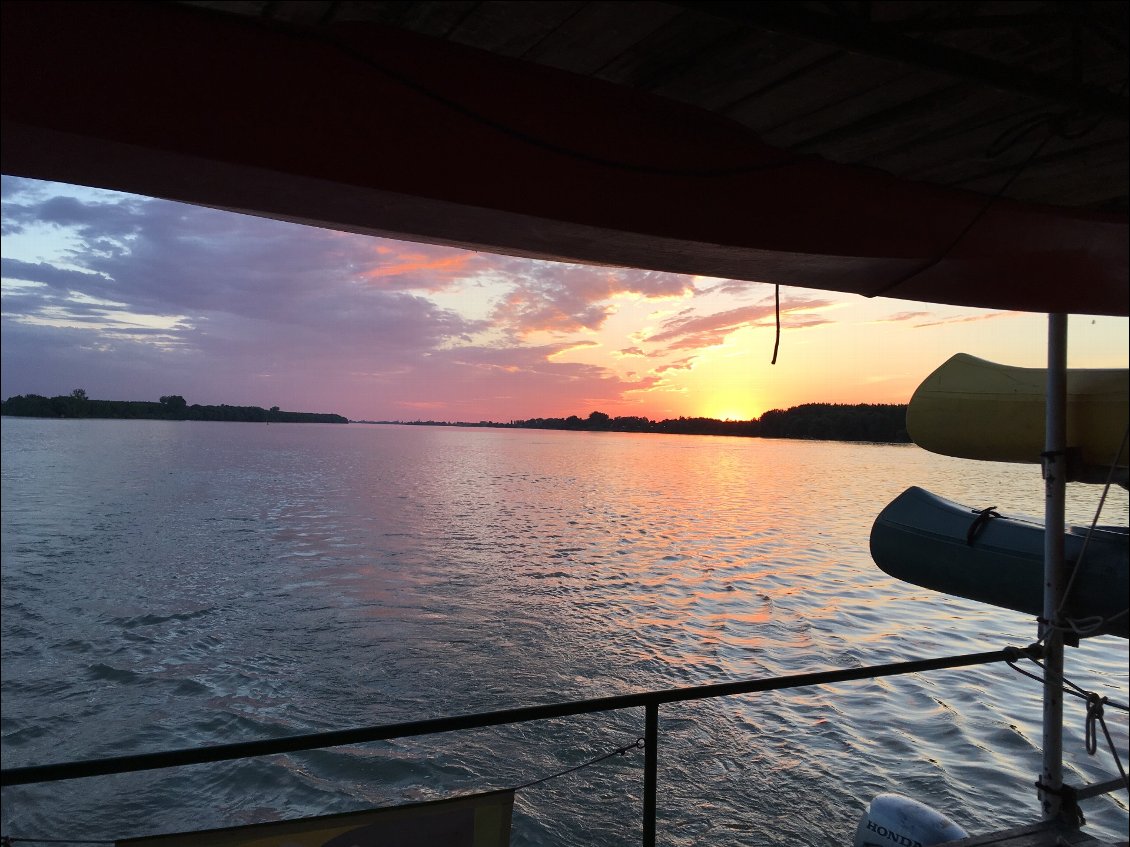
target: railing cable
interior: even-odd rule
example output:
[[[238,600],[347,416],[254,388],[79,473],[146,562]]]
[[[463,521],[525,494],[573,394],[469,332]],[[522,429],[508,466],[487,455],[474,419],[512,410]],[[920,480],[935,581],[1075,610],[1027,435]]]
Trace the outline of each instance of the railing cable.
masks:
[[[509,790],[516,792],[542,784],[592,766],[618,755],[625,756],[632,750],[645,749],[645,737],[638,737],[634,741],[575,766],[513,787]],[[116,844],[118,839],[39,838],[11,836],[1,836],[0,847],[13,847],[17,844],[72,844],[97,845]]]
[[[1016,658],[1041,649],[1035,645],[1025,648],[1010,647],[999,650],[878,665],[668,689],[432,719],[288,736],[279,738],[53,764],[0,769],[0,786],[10,786],[192,765],[442,733],[677,702],[797,688],[980,665]]]
[[[1075,583],[1077,576],[1083,568],[1084,560],[1088,545],[1095,531],[1113,481],[1118,462],[1126,448],[1127,442],[1130,437],[1130,426],[1128,426],[1122,438],[1116,453],[1111,461],[1106,480],[1090,526],[1084,538],[1083,543],[1056,611],[1057,619],[1061,617]],[[1082,635],[1088,634],[1103,624],[1103,619],[1099,618],[1098,623],[1089,625],[1084,624],[1081,629],[1076,627],[1076,622],[1068,621],[1072,628]],[[1058,625],[1059,621],[1049,622],[1054,625]]]
[[[1085,749],[1090,756],[1096,755],[1098,746],[1096,727],[1101,727],[1121,778],[1121,786],[1130,791],[1130,782],[1118,751],[1105,722],[1104,707],[1108,706],[1126,712],[1130,712],[1130,706],[1112,700],[1095,692],[1087,690],[1063,676],[1063,691],[1086,702],[1085,737]],[[1043,683],[1044,677],[1027,671],[1016,665],[1014,660],[1009,659],[1005,662],[1014,670],[1022,675]],[[1035,658],[1028,654],[1027,658],[1043,670],[1044,666]]]
[[[655,842],[658,710],[661,704],[881,678],[920,672],[975,666],[1003,661],[1018,670],[1015,664],[1023,655],[1035,661],[1042,651],[1038,643],[1025,648],[1008,647],[994,651],[871,666],[695,686],[427,720],[301,735],[273,739],[85,761],[0,770],[0,783],[4,786],[31,784],[305,751],[353,744],[520,723],[644,706],[646,721],[645,736],[581,764],[516,787],[514,791],[534,786],[639,748],[645,751],[644,821],[643,844],[652,847]],[[112,840],[55,839],[0,836],[0,847],[21,843],[70,844],[114,844]]]
[[[624,756],[631,750],[644,748],[644,737],[639,737],[632,742],[578,765],[538,779],[511,788],[515,792],[538,785],[586,768],[618,755]]]

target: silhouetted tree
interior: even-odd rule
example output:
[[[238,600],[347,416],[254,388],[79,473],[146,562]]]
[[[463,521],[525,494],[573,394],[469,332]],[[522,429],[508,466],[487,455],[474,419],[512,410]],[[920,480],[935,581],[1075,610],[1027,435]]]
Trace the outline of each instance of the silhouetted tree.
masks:
[[[592,429],[608,429],[611,421],[610,416],[605,413],[598,411],[592,411],[587,419],[587,428]]]

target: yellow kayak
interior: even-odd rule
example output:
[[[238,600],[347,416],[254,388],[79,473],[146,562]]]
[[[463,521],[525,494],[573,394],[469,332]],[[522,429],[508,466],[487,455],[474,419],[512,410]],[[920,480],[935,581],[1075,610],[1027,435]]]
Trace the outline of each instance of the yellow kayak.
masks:
[[[956,354],[926,378],[913,395],[907,410],[907,430],[915,443],[932,452],[962,458],[1007,462],[1039,463],[1044,449],[1046,372],[1044,368],[1024,368],[1001,365],[964,354]],[[1105,482],[1112,463],[1116,466],[1115,479],[1125,485],[1129,455],[1125,438],[1130,414],[1127,369],[1069,369],[1067,375],[1067,436],[1070,479],[1091,482]]]

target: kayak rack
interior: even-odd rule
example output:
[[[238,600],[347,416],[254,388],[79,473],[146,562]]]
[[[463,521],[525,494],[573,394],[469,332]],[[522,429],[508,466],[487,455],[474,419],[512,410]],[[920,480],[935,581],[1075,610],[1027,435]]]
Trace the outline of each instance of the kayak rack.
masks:
[[[651,847],[655,844],[658,759],[659,707],[664,704],[764,692],[785,690],[947,669],[1042,658],[1044,650],[1037,644],[1024,648],[1008,647],[994,651],[852,668],[668,689],[414,721],[298,735],[279,738],[80,761],[2,769],[0,784],[4,787],[143,771],[329,748],[350,745],[642,707],[645,711],[643,819],[642,845]],[[1112,784],[1080,789],[1077,796],[1083,798],[1121,787],[1121,779]]]

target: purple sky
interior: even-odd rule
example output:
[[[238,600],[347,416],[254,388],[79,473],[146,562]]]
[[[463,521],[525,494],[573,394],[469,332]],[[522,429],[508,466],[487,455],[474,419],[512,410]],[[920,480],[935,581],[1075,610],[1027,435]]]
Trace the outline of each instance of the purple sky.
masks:
[[[901,402],[933,365],[916,364],[891,372],[889,354],[899,335],[876,345],[874,333],[918,331],[915,343],[946,350],[937,333],[948,327],[1008,315],[848,297],[795,289],[784,291],[786,368],[764,372],[772,345],[772,287],[764,285],[643,271],[549,263],[345,234],[117,193],[3,177],[3,345],[1,394],[60,394],[82,386],[92,398],[153,400],[175,392],[192,402],[247,404],[305,411],[336,411],[355,419],[501,420],[602,411],[660,417],[695,414],[748,416],[801,401]],[[833,362],[869,351],[877,370],[848,391]],[[863,328],[857,352],[827,355],[833,326]],[[1117,346],[1125,334],[1125,320],[1111,343]]]

